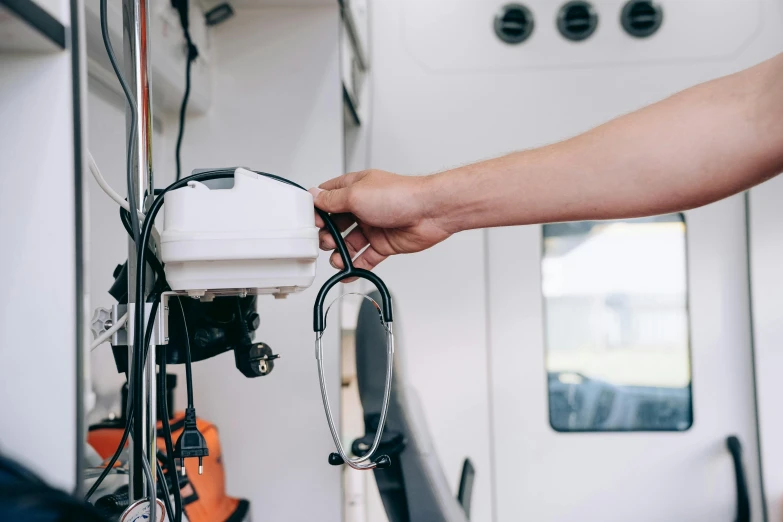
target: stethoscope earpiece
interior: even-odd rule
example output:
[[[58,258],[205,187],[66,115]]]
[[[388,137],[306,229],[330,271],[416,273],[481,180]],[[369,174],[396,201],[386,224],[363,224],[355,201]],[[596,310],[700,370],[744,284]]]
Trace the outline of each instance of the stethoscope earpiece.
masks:
[[[373,466],[368,466],[362,469],[385,469],[391,467],[391,458],[387,455],[381,455],[372,462]],[[335,466],[342,465],[346,463],[341,456],[337,453],[331,453],[329,456],[329,464]]]

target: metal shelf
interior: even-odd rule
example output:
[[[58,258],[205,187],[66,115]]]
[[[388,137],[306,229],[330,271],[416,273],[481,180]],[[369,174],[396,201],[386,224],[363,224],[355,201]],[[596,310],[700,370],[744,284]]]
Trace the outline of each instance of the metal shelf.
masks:
[[[343,96],[343,102],[345,113],[350,119],[353,125],[357,126],[361,126],[361,119],[359,114],[355,103],[353,98],[344,85],[342,86]]]
[[[45,52],[60,51],[66,49],[66,27],[59,21],[32,0],[0,0],[0,52]]]

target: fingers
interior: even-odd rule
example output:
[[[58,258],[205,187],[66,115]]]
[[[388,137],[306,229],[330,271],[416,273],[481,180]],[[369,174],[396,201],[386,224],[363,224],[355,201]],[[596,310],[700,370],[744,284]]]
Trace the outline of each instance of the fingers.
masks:
[[[323,190],[314,197],[314,203],[316,207],[330,213],[345,213],[350,212],[351,208],[350,201],[350,193],[348,188],[341,188],[343,189]]]
[[[358,172],[352,172],[327,181],[318,186],[319,188],[325,190],[332,190],[345,188],[355,183],[363,178],[367,175],[368,171],[362,171]]]
[[[360,268],[368,270],[373,270],[374,268],[388,257],[379,253],[371,246],[370,246],[356,258],[353,263],[356,268]]]
[[[339,214],[330,216],[339,231],[343,233],[355,223],[355,217],[349,214]],[[319,232],[319,245],[322,250],[333,250],[336,248],[336,244],[330,232],[324,226]],[[358,249],[362,248],[366,242],[356,247]]]
[[[329,213],[343,213],[351,211],[350,189],[352,185],[364,178],[368,174],[368,170],[346,174],[323,183],[318,187],[310,190],[314,197],[314,202],[315,206]]]
[[[366,249],[357,257],[357,251],[354,247],[347,243],[349,254],[353,260],[354,267],[369,270],[373,269],[388,257],[379,253],[371,246],[365,245]],[[340,256],[339,252],[335,251],[330,255],[330,264],[335,268],[339,270],[344,269],[344,265]]]
[[[353,259],[362,249],[366,247],[369,243],[363,233],[357,228],[348,234],[345,238],[346,247],[350,258]],[[334,255],[330,256],[330,263],[337,268],[343,268],[344,266],[338,250],[337,251],[335,246],[328,249],[335,250],[336,257],[339,261],[339,265],[337,266],[331,261],[335,259]]]

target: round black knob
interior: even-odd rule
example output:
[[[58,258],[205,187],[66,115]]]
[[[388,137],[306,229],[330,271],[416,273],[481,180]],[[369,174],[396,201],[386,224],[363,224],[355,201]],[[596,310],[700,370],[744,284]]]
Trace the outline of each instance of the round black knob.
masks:
[[[375,465],[376,464],[377,469],[385,469],[390,467],[391,465],[391,460],[388,455],[383,455],[374,460]]]
[[[344,461],[341,456],[337,453],[331,453],[329,456],[328,461],[330,465],[337,466],[344,464]]]
[[[258,314],[253,312],[247,316],[246,321],[247,327],[249,331],[253,332],[257,330],[260,325],[260,318]]]

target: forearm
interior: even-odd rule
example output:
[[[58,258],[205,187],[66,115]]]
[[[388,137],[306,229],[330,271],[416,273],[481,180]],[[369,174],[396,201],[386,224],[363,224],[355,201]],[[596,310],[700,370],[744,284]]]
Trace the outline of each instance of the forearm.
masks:
[[[783,58],[777,57],[749,70],[695,87],[642,110],[627,115],[564,142],[471,165],[429,177],[425,182],[427,203],[447,229],[454,231],[483,227],[580,220],[636,217],[691,209],[737,193],[763,181],[783,170]]]

